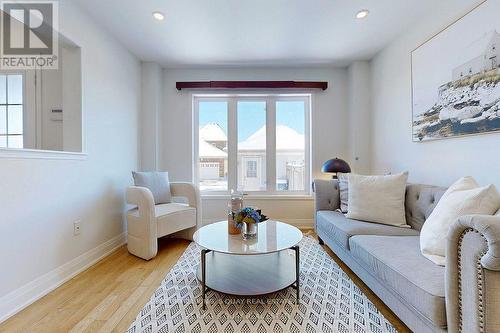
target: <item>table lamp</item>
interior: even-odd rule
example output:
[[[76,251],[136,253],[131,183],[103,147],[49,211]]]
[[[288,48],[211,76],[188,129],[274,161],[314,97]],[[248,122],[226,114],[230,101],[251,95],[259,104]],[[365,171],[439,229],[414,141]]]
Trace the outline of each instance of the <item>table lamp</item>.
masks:
[[[338,172],[345,173],[350,173],[351,169],[348,163],[343,160],[338,158],[334,158],[327,161],[323,164],[321,172],[326,173],[333,173],[332,178],[335,179],[337,178],[337,174]]]

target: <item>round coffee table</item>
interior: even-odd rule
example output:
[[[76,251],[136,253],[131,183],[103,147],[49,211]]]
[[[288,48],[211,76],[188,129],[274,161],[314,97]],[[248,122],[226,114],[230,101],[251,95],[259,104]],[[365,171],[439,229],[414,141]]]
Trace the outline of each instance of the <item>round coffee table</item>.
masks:
[[[299,298],[299,250],[298,243],[302,240],[303,234],[298,228],[278,221],[269,220],[258,224],[258,233],[255,239],[243,240],[242,235],[229,235],[227,229],[227,220],[204,226],[195,232],[193,239],[201,248],[201,262],[196,275],[202,284],[203,309],[205,307],[205,294],[208,289],[228,294],[242,296],[254,296],[272,293],[292,286],[297,290],[297,302]]]

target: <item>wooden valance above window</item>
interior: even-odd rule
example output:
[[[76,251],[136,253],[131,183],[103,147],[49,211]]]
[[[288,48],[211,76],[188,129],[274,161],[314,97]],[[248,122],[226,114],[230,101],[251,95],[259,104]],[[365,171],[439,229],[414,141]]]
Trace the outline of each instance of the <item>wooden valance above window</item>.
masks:
[[[204,90],[217,89],[317,89],[326,90],[328,86],[328,82],[315,82],[293,81],[200,81],[196,82],[176,82],[176,86],[177,90],[188,89],[200,89]]]

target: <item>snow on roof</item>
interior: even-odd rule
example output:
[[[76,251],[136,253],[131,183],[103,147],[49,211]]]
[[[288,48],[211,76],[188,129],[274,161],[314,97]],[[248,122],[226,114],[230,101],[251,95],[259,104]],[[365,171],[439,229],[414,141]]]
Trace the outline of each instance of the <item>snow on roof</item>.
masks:
[[[227,154],[226,152],[207,142],[201,139],[199,141],[199,157],[202,158],[227,158]]]
[[[224,131],[220,126],[219,124],[215,123],[208,123],[199,130],[199,133],[200,139],[210,142],[213,141],[227,141],[227,137]]]
[[[303,134],[300,134],[296,131],[287,126],[283,125],[278,125],[276,129],[276,141],[277,139],[276,148],[278,150],[304,150],[305,146],[305,138]],[[238,144],[238,150],[264,150],[266,147],[266,127],[264,126],[258,130],[244,141]]]

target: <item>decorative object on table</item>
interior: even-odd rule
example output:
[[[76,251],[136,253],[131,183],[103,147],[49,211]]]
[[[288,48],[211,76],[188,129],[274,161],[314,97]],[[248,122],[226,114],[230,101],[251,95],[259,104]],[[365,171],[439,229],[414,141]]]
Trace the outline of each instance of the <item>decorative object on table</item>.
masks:
[[[332,177],[333,179],[337,179],[337,174],[338,172],[343,173],[350,173],[351,169],[349,165],[346,161],[343,160],[338,158],[334,158],[327,161],[323,164],[322,168],[322,172],[325,173],[333,173]]]
[[[264,215],[261,214],[261,210],[257,209],[254,209],[250,207],[247,207],[242,209],[234,215],[234,220],[238,228],[240,228],[244,239],[248,239],[257,237],[258,228],[257,224],[266,221],[268,218]]]
[[[234,216],[235,214],[243,209],[243,194],[240,192],[236,192],[233,190],[231,190],[231,197],[228,209],[228,233],[233,235],[236,234],[240,234],[241,230],[237,227],[235,222],[234,220]]]
[[[500,131],[500,23],[497,16],[500,11],[500,1],[486,1],[411,52],[412,72],[413,141],[417,142],[458,136],[489,133],[488,132]]]

